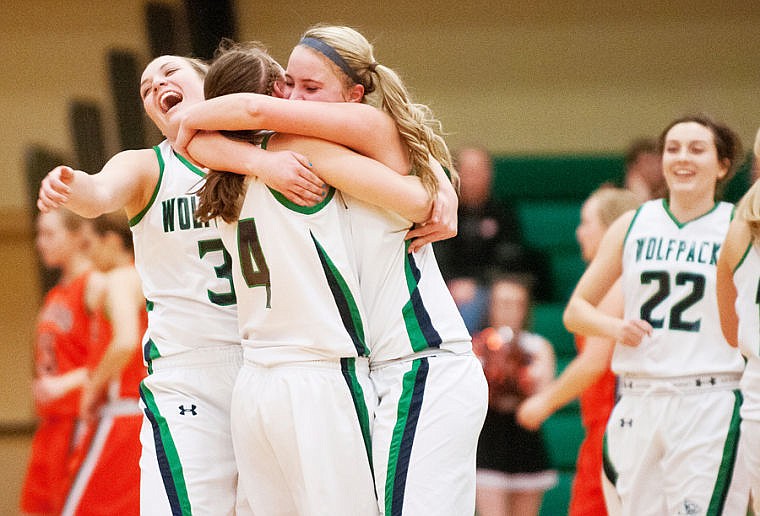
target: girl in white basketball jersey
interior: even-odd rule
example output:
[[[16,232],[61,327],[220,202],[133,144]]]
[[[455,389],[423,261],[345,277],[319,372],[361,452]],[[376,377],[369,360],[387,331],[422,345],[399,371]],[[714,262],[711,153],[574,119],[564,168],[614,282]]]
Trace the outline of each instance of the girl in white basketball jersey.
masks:
[[[205,174],[172,148],[183,108],[203,100],[204,63],[177,56],[162,56],[150,62],[142,74],[140,92],[146,112],[167,139],[155,148],[124,151],[112,157],[99,173],[92,175],[63,166],[50,171],[40,187],[38,206],[43,212],[63,204],[81,215],[90,217],[124,208],[130,220],[135,244],[135,265],[140,274],[149,312],[149,322],[144,344],[144,356],[150,371],[140,390],[144,418],[141,436],[141,512],[146,515],[183,514],[228,515],[236,511],[238,474],[233,455],[229,419],[232,390],[242,359],[229,258],[215,226],[195,220],[196,191]],[[309,171],[306,159],[291,153],[268,153],[256,149],[260,154],[256,169],[288,199],[302,205],[322,198],[322,181]]]
[[[738,346],[747,361],[741,383],[741,388],[744,399],[741,410],[741,443],[740,452],[745,459],[751,482],[752,497],[755,514],[760,514],[760,310],[758,306],[760,302],[760,182],[756,181],[738,205],[735,218],[730,226],[718,260],[717,272],[718,302],[722,329],[727,341],[734,346]],[[755,160],[760,159],[760,131],[755,140],[754,152]]]
[[[258,179],[222,172],[211,172],[200,194],[199,212],[203,218],[219,217],[220,234],[233,256],[233,273],[239,305],[239,323],[245,359],[232,396],[232,432],[242,488],[255,514],[344,515],[375,514],[377,510],[372,473],[370,428],[376,399],[369,377],[366,311],[360,295],[343,192],[351,192],[366,200],[394,208],[413,220],[424,221],[430,212],[430,197],[418,178],[402,176],[368,158],[324,140],[278,133],[254,135],[249,131],[239,135],[268,149],[294,149],[309,157],[315,171],[332,185],[325,200],[307,210],[282,200]],[[256,43],[224,48],[209,69],[204,88],[207,98],[240,90],[271,93],[274,82],[282,78],[282,68]],[[236,151],[214,153],[210,156],[238,156]]]
[[[368,312],[371,376],[380,398],[372,431],[373,463],[381,514],[463,514],[474,512],[476,444],[486,409],[486,384],[480,364],[472,353],[470,338],[437,267],[431,247],[423,244],[442,237],[441,224],[426,224],[413,230],[410,219],[346,196],[363,302]],[[188,112],[182,128],[188,139],[196,130],[247,129],[262,127],[322,137],[342,143],[385,164],[404,175],[414,171],[430,191],[449,186],[431,158],[450,167],[450,157],[444,141],[436,132],[437,122],[425,106],[413,104],[395,72],[376,62],[366,39],[351,28],[322,26],[308,30],[292,53],[288,64],[285,89],[293,100],[317,100],[334,104],[292,103],[250,95],[233,95],[213,99]],[[405,238],[418,238],[410,244]]]
[[[667,126],[660,136],[664,176],[669,190],[668,198],[650,201],[618,218],[605,235],[594,259],[578,284],[564,315],[565,325],[574,333],[605,336],[617,340],[611,369],[619,376],[620,398],[607,422],[605,474],[615,483],[625,515],[697,514],[745,514],[748,501],[747,479],[737,458],[741,397],[738,387],[743,365],[741,356],[721,335],[715,292],[716,263],[734,208],[729,204],[715,201],[716,189],[733,175],[741,157],[740,142],[733,131],[703,115],[681,117]],[[623,319],[608,315],[595,307],[619,276],[622,280],[625,305]]]

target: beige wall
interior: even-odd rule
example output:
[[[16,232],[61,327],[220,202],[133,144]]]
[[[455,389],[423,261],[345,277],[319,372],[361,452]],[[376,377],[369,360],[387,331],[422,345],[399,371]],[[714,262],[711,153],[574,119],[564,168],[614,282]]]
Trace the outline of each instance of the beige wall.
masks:
[[[353,2],[326,0],[319,2],[252,2],[239,0],[236,5],[241,39],[260,39],[285,64],[289,51],[307,25],[320,21],[354,25],[376,42],[376,60],[400,71],[418,101],[430,104],[441,119],[452,146],[474,141],[484,143],[496,153],[617,152],[634,136],[656,133],[669,119],[686,111],[707,110],[733,125],[749,145],[760,122],[760,65],[760,11],[755,0],[671,2],[630,2],[636,12],[608,0],[512,2],[438,0]],[[117,151],[104,54],[109,47],[129,49],[148,59],[142,1],[6,0],[0,10],[0,56],[4,67],[0,79],[0,142],[6,179],[0,202],[0,258],[4,268],[0,309],[0,351],[5,358],[0,369],[0,425],[30,422],[29,380],[31,372],[29,338],[39,297],[29,218],[25,211],[24,148],[37,142],[72,156],[67,114],[69,100],[81,98],[98,101],[104,110],[109,153]],[[15,492],[1,498],[15,508]],[[0,507],[1,514],[12,514],[15,509]]]
[[[520,153],[543,152],[619,151],[633,135],[656,133],[672,116],[694,110],[707,110],[731,123],[749,143],[757,123],[757,100],[760,96],[760,11],[755,0],[674,2],[662,0],[636,5],[636,13],[603,0],[586,1],[511,2],[511,7],[490,1],[419,0],[415,2],[348,2],[332,0],[317,2],[253,2],[240,0],[236,3],[241,39],[261,39],[283,63],[301,31],[317,20],[354,25],[375,41],[377,60],[399,70],[418,100],[430,104],[442,120],[451,145],[479,140],[496,152]],[[147,43],[142,21],[144,1],[5,1],[0,22],[0,49],[5,70],[0,77],[0,108],[6,116],[0,127],[0,140],[9,176],[0,206],[21,206],[25,192],[22,179],[23,147],[36,141],[67,152],[70,148],[66,114],[68,100],[84,97],[100,101],[107,114],[110,151],[116,151],[105,65],[105,50],[110,47],[128,48],[147,58]]]

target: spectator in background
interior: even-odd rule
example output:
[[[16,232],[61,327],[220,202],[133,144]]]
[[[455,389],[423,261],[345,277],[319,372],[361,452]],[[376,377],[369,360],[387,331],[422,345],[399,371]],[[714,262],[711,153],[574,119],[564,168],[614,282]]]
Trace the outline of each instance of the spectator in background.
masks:
[[[614,346],[614,340],[598,337],[586,337],[576,334],[577,357],[570,362],[559,377],[538,393],[531,396],[522,403],[518,411],[518,422],[528,429],[538,430],[545,420],[576,397],[580,397],[581,416],[586,436],[579,450],[568,515],[573,516],[605,516],[607,512],[601,484],[602,458],[602,445],[606,424],[615,402],[616,380],[609,367]],[[590,195],[583,205],[581,211],[581,221],[576,232],[584,260],[587,264],[593,259],[606,229],[623,213],[638,206],[637,198],[631,191],[609,186],[602,186]],[[601,302],[613,312],[617,303],[622,314],[622,294],[618,283]]]
[[[662,169],[662,158],[658,148],[657,139],[641,137],[634,140],[629,144],[625,154],[625,164],[624,187],[634,193],[640,202],[663,197],[666,195],[666,184]]]
[[[538,514],[544,492],[557,482],[557,473],[549,468],[549,459],[541,432],[528,430],[518,425],[515,412],[520,402],[528,396],[541,391],[553,378],[555,369],[555,358],[552,345],[543,337],[526,331],[531,304],[530,278],[523,275],[505,275],[495,279],[491,285],[488,312],[488,327],[473,338],[473,349],[482,362],[489,387],[489,407],[478,445],[477,460],[477,488],[476,503],[478,516],[497,516],[512,515],[529,516]]]
[[[481,328],[486,308],[488,294],[484,285],[493,272],[533,272],[530,258],[521,241],[521,235],[516,214],[507,207],[497,204],[491,196],[494,170],[491,157],[486,148],[475,146],[461,148],[455,155],[455,164],[460,176],[459,208],[458,213],[458,234],[453,238],[435,243],[434,248],[443,275],[471,334]]]

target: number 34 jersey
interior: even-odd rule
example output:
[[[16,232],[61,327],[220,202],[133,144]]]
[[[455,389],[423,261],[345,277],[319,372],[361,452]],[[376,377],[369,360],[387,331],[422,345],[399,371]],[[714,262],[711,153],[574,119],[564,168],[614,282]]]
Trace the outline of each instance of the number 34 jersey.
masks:
[[[197,204],[196,193],[205,178],[205,173],[174,152],[166,140],[154,148],[160,169],[159,179],[150,202],[139,214],[130,220],[135,250],[135,265],[142,280],[143,290],[148,306],[148,325],[147,340],[144,344],[144,357],[149,365],[151,360],[201,348],[239,345],[234,289],[232,284],[230,256],[223,247],[216,225],[198,221],[194,215]]]
[[[721,332],[716,297],[716,262],[732,216],[734,205],[720,201],[710,211],[695,219],[684,223],[678,222],[669,209],[667,201],[660,199],[647,202],[639,208],[628,230],[623,247],[623,286],[626,320],[641,319],[648,321],[653,327],[652,337],[645,337],[639,346],[633,347],[618,344],[614,353],[612,367],[614,373],[650,377],[666,377],[727,372],[742,372],[743,362],[740,353],[726,342]]]

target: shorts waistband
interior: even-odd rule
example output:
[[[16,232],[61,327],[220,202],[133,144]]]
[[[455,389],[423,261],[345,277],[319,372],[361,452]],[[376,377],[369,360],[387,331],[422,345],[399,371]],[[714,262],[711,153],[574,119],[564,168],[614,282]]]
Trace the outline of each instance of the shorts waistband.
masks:
[[[738,389],[741,378],[741,373],[715,373],[674,377],[656,378],[621,376],[618,385],[620,392],[626,394],[660,394],[691,393],[730,390]]]
[[[169,368],[188,368],[228,364],[233,365],[242,363],[242,346],[224,346],[220,347],[200,348],[164,357],[159,357],[152,360],[151,365],[153,371],[157,371]]]
[[[329,369],[339,371],[343,369],[344,362],[351,363],[357,372],[368,372],[370,367],[368,359],[364,357],[347,357],[338,359],[312,360],[287,360],[263,363],[254,359],[246,354],[244,354],[244,365],[252,367],[265,369],[280,368],[314,368]]]
[[[423,358],[434,357],[451,357],[451,358],[468,355],[472,354],[471,345],[469,349],[464,348],[460,351],[448,348],[431,348],[411,354],[396,358],[385,360],[381,360],[373,361],[370,356],[370,369],[375,370],[395,364],[400,363],[407,362]]]

